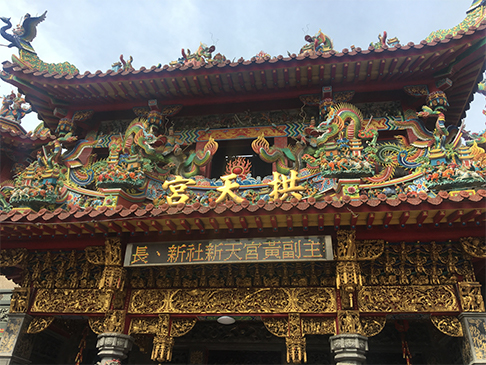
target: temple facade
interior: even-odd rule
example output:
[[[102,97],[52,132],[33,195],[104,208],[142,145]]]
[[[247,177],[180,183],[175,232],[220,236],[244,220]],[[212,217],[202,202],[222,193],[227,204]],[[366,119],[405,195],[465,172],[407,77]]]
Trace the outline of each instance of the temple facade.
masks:
[[[485,261],[486,135],[467,132],[463,121],[474,92],[481,89],[486,57],[486,8],[483,1],[475,0],[458,26],[433,33],[419,43],[401,44],[397,38],[387,39],[386,32],[367,48],[335,49],[329,37],[321,32],[305,37],[305,44],[293,55],[273,57],[262,51],[249,60],[232,61],[204,44],[167,65],[136,69],[123,56],[106,72],[80,73],[74,65],[44,63],[30,45],[46,16],[28,17],[15,30],[5,17],[1,35],[20,51],[4,64],[0,77],[19,91],[3,98],[0,114],[1,161],[0,168],[0,272],[19,286],[4,295],[11,307],[1,318],[4,328],[0,338],[0,364],[149,364],[166,362],[182,364],[272,364],[295,363],[322,364],[486,364]],[[19,125],[22,117],[35,111],[43,122],[29,134]]]

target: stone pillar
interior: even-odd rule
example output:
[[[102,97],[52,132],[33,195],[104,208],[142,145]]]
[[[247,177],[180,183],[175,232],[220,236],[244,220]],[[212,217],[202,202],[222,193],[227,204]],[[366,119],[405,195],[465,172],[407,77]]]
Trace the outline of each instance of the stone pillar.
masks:
[[[366,362],[366,357],[365,355],[368,350],[368,338],[358,334],[339,334],[329,338],[331,350],[334,356],[337,365],[362,365]]]
[[[465,365],[469,365],[486,364],[486,313],[482,312],[465,312],[459,315],[462,324],[464,337],[463,360]]]
[[[27,329],[32,319],[30,315],[23,313],[9,313],[7,325],[0,342],[0,365],[21,364],[30,364],[29,358],[32,350],[33,340],[33,336],[27,334]]]
[[[98,355],[102,360],[97,364],[102,365],[109,365],[114,360],[122,360],[127,357],[127,353],[131,350],[133,343],[133,339],[131,336],[123,334],[111,332],[107,332],[105,333],[101,333],[98,337],[97,345],[96,346],[98,350]]]

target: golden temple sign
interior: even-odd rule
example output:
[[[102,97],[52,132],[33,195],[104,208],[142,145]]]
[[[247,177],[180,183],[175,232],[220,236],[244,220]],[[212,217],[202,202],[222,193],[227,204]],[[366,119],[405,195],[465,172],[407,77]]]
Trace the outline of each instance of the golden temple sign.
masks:
[[[303,237],[262,238],[248,239],[218,240],[166,243],[140,243],[128,245],[125,257],[125,266],[146,266],[180,264],[200,264],[269,262],[333,260],[331,236],[307,236]]]

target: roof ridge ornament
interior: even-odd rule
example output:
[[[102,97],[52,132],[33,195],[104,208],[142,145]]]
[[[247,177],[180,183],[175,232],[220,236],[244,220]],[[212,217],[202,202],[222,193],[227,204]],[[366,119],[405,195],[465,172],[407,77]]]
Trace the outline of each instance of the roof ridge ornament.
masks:
[[[13,27],[10,18],[0,17],[0,20],[4,22],[6,25],[0,29],[0,35],[10,43],[7,47],[17,47],[19,50],[19,57],[12,55],[12,61],[22,67],[26,67],[32,69],[43,72],[44,71],[50,74],[55,73],[63,74],[64,73],[73,74],[79,71],[75,66],[67,62],[55,64],[56,63],[47,63],[41,60],[30,43],[33,41],[37,34],[37,25],[46,19],[46,10],[41,16],[33,17],[27,13],[23,18],[22,24],[13,29],[11,34],[6,31]]]

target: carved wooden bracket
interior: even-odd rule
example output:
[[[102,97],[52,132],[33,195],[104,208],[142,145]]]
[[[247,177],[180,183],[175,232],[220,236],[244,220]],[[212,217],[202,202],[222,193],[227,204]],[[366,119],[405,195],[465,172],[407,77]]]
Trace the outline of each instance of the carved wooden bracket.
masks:
[[[42,332],[44,330],[51,325],[55,318],[56,317],[43,316],[41,317],[33,317],[32,321],[31,321],[27,330],[28,335],[29,334],[34,334]]]
[[[449,336],[456,337],[463,337],[463,330],[462,325],[458,318],[454,316],[435,316],[431,315],[430,318],[435,327],[440,331],[445,334]]]

